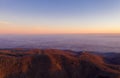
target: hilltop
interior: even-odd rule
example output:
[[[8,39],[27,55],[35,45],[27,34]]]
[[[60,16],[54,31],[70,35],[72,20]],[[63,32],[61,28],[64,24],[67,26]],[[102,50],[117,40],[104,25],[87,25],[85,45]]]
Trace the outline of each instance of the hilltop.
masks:
[[[3,49],[5,50],[0,50],[0,78],[120,78],[120,67],[119,63],[110,62],[111,59],[107,57],[91,53],[87,52],[83,52],[77,53],[71,51],[67,51],[54,49],[17,49]],[[119,57],[118,59],[120,59],[120,54]]]

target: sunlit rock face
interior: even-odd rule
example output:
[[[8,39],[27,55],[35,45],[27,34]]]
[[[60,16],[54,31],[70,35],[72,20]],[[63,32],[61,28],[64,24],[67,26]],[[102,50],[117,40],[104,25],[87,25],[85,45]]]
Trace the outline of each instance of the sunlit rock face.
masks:
[[[52,49],[47,49],[43,50],[37,49],[25,50],[27,49],[14,49],[10,50],[0,50],[0,78],[120,78],[120,65],[111,64],[106,62],[104,57],[93,54],[91,54],[88,52],[74,53],[76,52],[67,51]]]

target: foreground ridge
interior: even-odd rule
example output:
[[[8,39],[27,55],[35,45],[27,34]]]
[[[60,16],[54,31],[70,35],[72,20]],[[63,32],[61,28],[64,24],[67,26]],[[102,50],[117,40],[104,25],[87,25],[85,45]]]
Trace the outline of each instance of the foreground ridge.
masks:
[[[8,50],[0,50],[0,78],[120,78],[120,65],[110,64],[109,64],[106,62],[104,57],[87,52],[76,53],[74,52],[60,50],[54,49],[30,49],[32,50],[24,49],[10,49]]]

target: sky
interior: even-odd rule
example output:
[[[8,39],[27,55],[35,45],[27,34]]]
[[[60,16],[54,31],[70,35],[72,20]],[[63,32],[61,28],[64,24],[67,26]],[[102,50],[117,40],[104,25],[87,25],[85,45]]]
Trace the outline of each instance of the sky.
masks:
[[[70,34],[89,33],[120,33],[120,0],[0,0],[0,34]]]

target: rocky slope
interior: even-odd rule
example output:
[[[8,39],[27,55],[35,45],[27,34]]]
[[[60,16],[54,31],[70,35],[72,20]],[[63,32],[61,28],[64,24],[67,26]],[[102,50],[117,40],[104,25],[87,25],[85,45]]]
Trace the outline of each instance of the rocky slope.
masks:
[[[77,54],[72,52],[59,50],[53,49],[40,50],[40,49],[27,50],[23,49],[14,49],[12,50],[0,50],[0,78],[120,78],[120,65],[110,64],[106,63],[104,58],[101,56],[96,55],[88,53],[89,52],[84,52]]]

